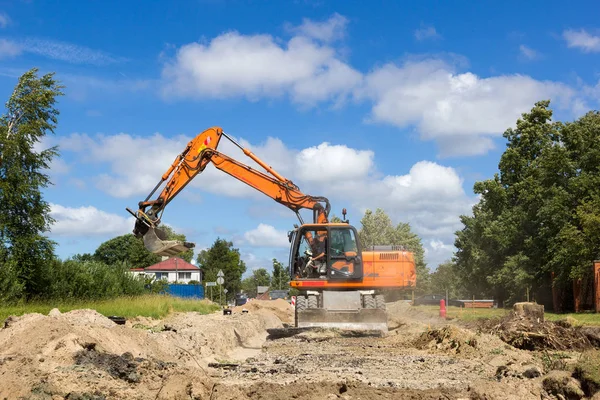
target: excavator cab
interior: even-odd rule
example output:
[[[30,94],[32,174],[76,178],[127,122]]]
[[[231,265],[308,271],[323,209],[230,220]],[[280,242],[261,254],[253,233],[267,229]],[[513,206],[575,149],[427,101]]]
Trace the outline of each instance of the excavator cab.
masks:
[[[357,233],[354,227],[347,224],[306,224],[292,231],[288,236],[291,244],[290,259],[290,274],[292,279],[308,280],[307,279],[342,281],[362,280],[363,276],[363,266],[357,238]]]

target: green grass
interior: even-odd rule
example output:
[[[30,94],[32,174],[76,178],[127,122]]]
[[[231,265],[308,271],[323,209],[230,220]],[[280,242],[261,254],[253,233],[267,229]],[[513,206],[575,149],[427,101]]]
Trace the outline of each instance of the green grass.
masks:
[[[467,308],[461,308],[453,306],[448,306],[446,313],[447,317],[459,319],[465,321],[473,321],[479,319],[501,317],[510,312],[510,310],[497,308],[496,309],[478,308],[473,309]],[[572,313],[558,314],[550,312],[545,312],[545,320],[554,321],[565,319],[568,317],[576,321],[576,324],[583,325],[600,326],[600,313]],[[415,306],[414,308],[432,315],[439,315],[439,306]]]
[[[106,316],[120,316],[131,318],[138,316],[143,316],[155,318],[161,318],[172,312],[187,312],[191,311],[203,314],[211,313],[219,309],[218,305],[212,303],[206,300],[185,299],[160,295],[146,295],[134,297],[122,297],[108,300],[88,301],[83,300],[35,302],[11,306],[0,306],[0,324],[10,315],[18,316],[29,313],[39,313],[47,315],[51,309],[57,308],[62,312],[67,312],[76,309],[93,309]]]

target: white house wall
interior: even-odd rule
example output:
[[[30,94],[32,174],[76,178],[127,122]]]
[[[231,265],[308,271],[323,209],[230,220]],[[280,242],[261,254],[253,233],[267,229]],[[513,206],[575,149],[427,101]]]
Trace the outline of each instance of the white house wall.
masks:
[[[177,276],[178,272],[166,271],[130,271],[134,276],[143,275],[151,276],[155,276],[156,272],[163,273],[168,273],[167,282],[172,283],[178,281]],[[201,282],[201,271],[180,271],[183,272],[191,272],[191,279],[182,279],[178,282],[186,283],[192,280],[196,281]]]

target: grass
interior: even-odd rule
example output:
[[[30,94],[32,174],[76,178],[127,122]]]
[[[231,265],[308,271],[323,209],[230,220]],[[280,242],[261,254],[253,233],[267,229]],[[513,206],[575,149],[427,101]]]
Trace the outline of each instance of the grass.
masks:
[[[162,318],[172,312],[198,312],[202,314],[211,313],[219,309],[218,305],[212,303],[206,300],[185,299],[161,295],[145,295],[134,297],[122,297],[113,299],[89,301],[84,300],[62,301],[34,302],[10,306],[0,305],[0,324],[10,315],[19,316],[28,313],[39,313],[47,315],[51,309],[57,308],[62,312],[67,312],[76,309],[93,309],[105,316],[120,316],[130,318],[141,316],[156,318]]]
[[[484,318],[491,318],[502,317],[511,311],[507,309],[495,308],[474,308],[474,309],[449,306],[446,312],[447,317],[459,319],[465,321],[472,321]],[[600,313],[572,313],[558,314],[550,312],[545,312],[545,320],[554,321],[570,318],[577,324],[581,325],[600,326]],[[415,309],[434,315],[439,315],[439,306],[430,306],[416,306]]]
[[[587,394],[591,396],[600,389],[600,351],[595,349],[584,352],[582,356],[575,367],[574,376],[582,382],[582,385]]]

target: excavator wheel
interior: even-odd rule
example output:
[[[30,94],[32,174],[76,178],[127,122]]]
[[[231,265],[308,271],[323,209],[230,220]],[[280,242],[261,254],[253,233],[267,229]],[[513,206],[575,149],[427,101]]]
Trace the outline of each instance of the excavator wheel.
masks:
[[[302,312],[307,309],[308,303],[307,298],[303,296],[298,296],[296,297],[295,310],[295,327],[298,327],[298,320],[299,322],[298,314]]]
[[[308,297],[308,308],[311,309],[315,309],[319,308],[317,296],[312,295]]]
[[[376,302],[375,298],[370,295],[365,295],[364,298],[364,308],[369,309],[373,309],[377,308],[376,306]]]
[[[386,309],[386,305],[385,300],[383,295],[376,295],[375,298],[376,308],[385,310]]]

